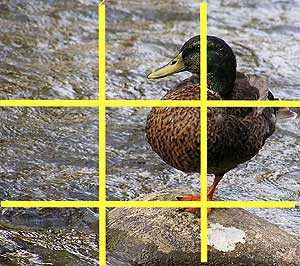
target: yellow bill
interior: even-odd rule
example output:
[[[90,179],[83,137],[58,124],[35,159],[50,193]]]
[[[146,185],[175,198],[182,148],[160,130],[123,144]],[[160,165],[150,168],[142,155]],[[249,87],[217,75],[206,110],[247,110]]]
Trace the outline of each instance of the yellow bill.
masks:
[[[155,79],[164,77],[183,71],[185,68],[182,57],[182,53],[179,53],[177,56],[166,65],[154,71],[148,75],[148,79]]]

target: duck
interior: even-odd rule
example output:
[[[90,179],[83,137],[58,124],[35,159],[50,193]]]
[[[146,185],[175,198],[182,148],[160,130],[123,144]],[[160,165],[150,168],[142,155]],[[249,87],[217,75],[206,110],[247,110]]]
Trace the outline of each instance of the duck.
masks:
[[[214,180],[207,193],[207,200],[213,200],[213,196],[217,186],[225,174],[239,165],[253,158],[261,149],[267,140],[275,131],[277,123],[295,118],[296,114],[287,108],[210,107],[207,110],[207,164],[208,174],[214,174]],[[166,164],[186,173],[200,173],[200,108],[194,107],[153,107],[148,115],[145,128],[146,137],[152,149]],[[260,76],[238,72],[236,57],[231,47],[222,39],[215,36],[207,36],[207,100],[272,100],[276,99],[269,89],[268,82]],[[177,73],[186,71],[191,73],[190,77],[179,82],[175,87],[170,89],[162,98],[162,100],[200,100],[200,34],[189,39],[181,48],[174,58],[167,64],[155,70],[148,75],[149,80],[159,79]],[[184,201],[192,201],[202,199],[199,194],[177,196],[177,200]],[[187,208],[182,211],[191,212],[199,216],[199,209]],[[212,209],[207,209],[209,215]]]

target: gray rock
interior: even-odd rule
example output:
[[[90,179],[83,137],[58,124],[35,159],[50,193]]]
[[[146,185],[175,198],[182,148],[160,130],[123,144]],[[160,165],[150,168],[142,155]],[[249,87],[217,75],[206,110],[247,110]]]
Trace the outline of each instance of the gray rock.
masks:
[[[191,213],[181,213],[173,209],[147,208],[143,209],[129,208],[125,209],[118,208],[108,212],[107,237],[107,243],[108,251],[113,255],[129,262],[133,265],[154,266],[195,266],[201,265],[200,260],[200,219]],[[285,266],[300,265],[300,242],[292,236],[266,221],[242,209],[214,209],[209,218],[208,234],[209,242],[209,261],[206,265],[220,266],[229,265],[243,265],[247,266],[258,265],[270,266],[268,265]],[[192,193],[186,190],[172,190],[150,194],[137,200],[174,200],[175,196]]]

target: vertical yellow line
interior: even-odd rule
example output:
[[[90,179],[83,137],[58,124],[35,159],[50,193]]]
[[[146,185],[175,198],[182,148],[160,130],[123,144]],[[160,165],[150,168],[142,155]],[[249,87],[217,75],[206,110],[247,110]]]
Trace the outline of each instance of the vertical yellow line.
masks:
[[[105,138],[106,132],[105,109],[104,105],[99,107],[99,198],[100,202],[99,211],[99,237],[100,261],[100,265],[105,266],[106,264],[106,208],[105,204],[106,198],[106,182],[105,178],[106,172],[106,151],[105,147],[106,143]]]
[[[207,107],[202,105],[201,110],[201,199],[202,203],[201,206],[202,206],[201,211],[201,262],[207,262],[207,245],[208,241],[207,236],[207,229],[208,225],[207,216]]]
[[[106,114],[105,103],[106,96],[105,89],[105,6],[103,2],[99,6],[98,14],[99,22],[99,31],[98,35],[99,40],[98,44],[99,64],[99,107],[98,111],[99,125],[99,186],[99,253],[99,265],[104,266],[106,265],[106,209],[105,205],[106,197],[106,121],[105,112]]]
[[[207,262],[207,223],[207,3],[201,1],[200,6],[200,66],[200,70],[201,104],[201,117],[200,115],[201,123],[201,148],[200,146],[201,154],[201,204],[202,208],[201,209],[201,262]]]
[[[201,100],[206,106],[207,94],[207,12],[207,3],[203,2],[201,3],[200,4],[200,53],[200,75],[201,95]]]
[[[99,99],[102,101],[106,100],[105,99],[105,80],[106,66],[105,55],[106,51],[105,46],[106,37],[105,30],[105,5],[103,1],[99,6],[98,9],[99,30],[98,35],[98,46],[99,66],[99,82]]]

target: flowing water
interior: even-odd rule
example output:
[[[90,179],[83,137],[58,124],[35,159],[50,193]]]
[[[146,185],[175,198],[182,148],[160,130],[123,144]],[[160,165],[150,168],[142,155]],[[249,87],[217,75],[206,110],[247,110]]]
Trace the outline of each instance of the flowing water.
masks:
[[[97,1],[89,0],[35,0],[31,1],[15,0],[1,0],[0,8],[0,99],[29,99],[96,99],[98,88],[98,51],[97,47],[98,29]],[[66,108],[0,107],[0,200],[98,200],[98,111],[94,108]],[[42,209],[2,208],[0,214],[0,265],[24,266],[29,265],[83,265],[98,265],[98,223],[97,210],[83,209],[62,209],[48,208]]]
[[[173,57],[184,42],[199,32],[199,1],[138,1],[126,0],[124,1],[110,1],[107,5],[107,98],[112,99],[159,99],[180,80],[185,78],[188,74],[179,74],[156,81],[150,81],[146,79],[147,74],[152,70],[166,63]],[[251,1],[229,0],[217,0],[208,2],[208,33],[225,39],[233,48],[238,58],[238,68],[242,71],[259,75],[269,80],[272,90],[276,96],[285,99],[300,99],[300,45],[300,1],[286,0]],[[108,108],[107,113],[107,163],[108,185],[107,190],[108,198],[112,200],[129,200],[146,193],[168,188],[189,187],[199,190],[199,174],[187,175],[168,166],[151,150],[144,136],[144,127],[149,108]],[[258,155],[250,161],[241,165],[226,175],[218,187],[216,195],[225,200],[300,200],[300,136],[300,118],[286,124],[280,125],[276,133],[271,137]],[[300,237],[300,209],[259,209],[251,211],[277,225],[291,234]],[[129,265],[109,256],[109,266]],[[299,109],[293,109],[300,114]]]
[[[97,33],[98,29],[97,16],[97,0],[35,0],[31,1],[27,0],[1,0],[0,5],[0,55],[1,59],[0,66],[0,99],[20,99],[24,98],[41,99],[88,99],[97,97],[98,76]]]
[[[15,0],[1,0],[0,5],[0,99],[96,99],[98,82],[97,33],[97,0],[35,0],[31,1]],[[1,178],[0,199],[21,200],[96,200],[98,188],[98,133],[97,110],[93,108],[56,108],[2,107],[0,131],[0,172]],[[185,41],[199,32],[199,2],[192,0],[141,1],[125,0],[107,0],[107,99],[159,99],[180,80],[189,75],[181,74],[153,82],[146,79],[147,73],[168,61]],[[299,67],[300,51],[300,2],[296,0],[273,0],[263,1],[218,0],[209,2],[208,30],[210,34],[223,38],[232,46],[238,57],[238,63],[241,70],[260,75],[268,79],[275,95],[287,99],[300,99],[300,71]],[[2,208],[0,216],[0,265],[97,265],[98,249],[97,216],[95,209],[20,209]],[[107,108],[107,197],[111,200],[128,200],[147,193],[168,188],[187,187],[199,189],[199,175],[187,175],[168,166],[150,149],[144,135],[144,126],[149,108]],[[216,195],[225,200],[300,200],[299,149],[300,118],[280,127],[275,135],[268,140],[263,150],[253,159],[227,174],[218,188]],[[269,210],[252,210],[292,234],[300,237],[299,210]],[[114,266],[129,265],[108,255],[108,265]]]

